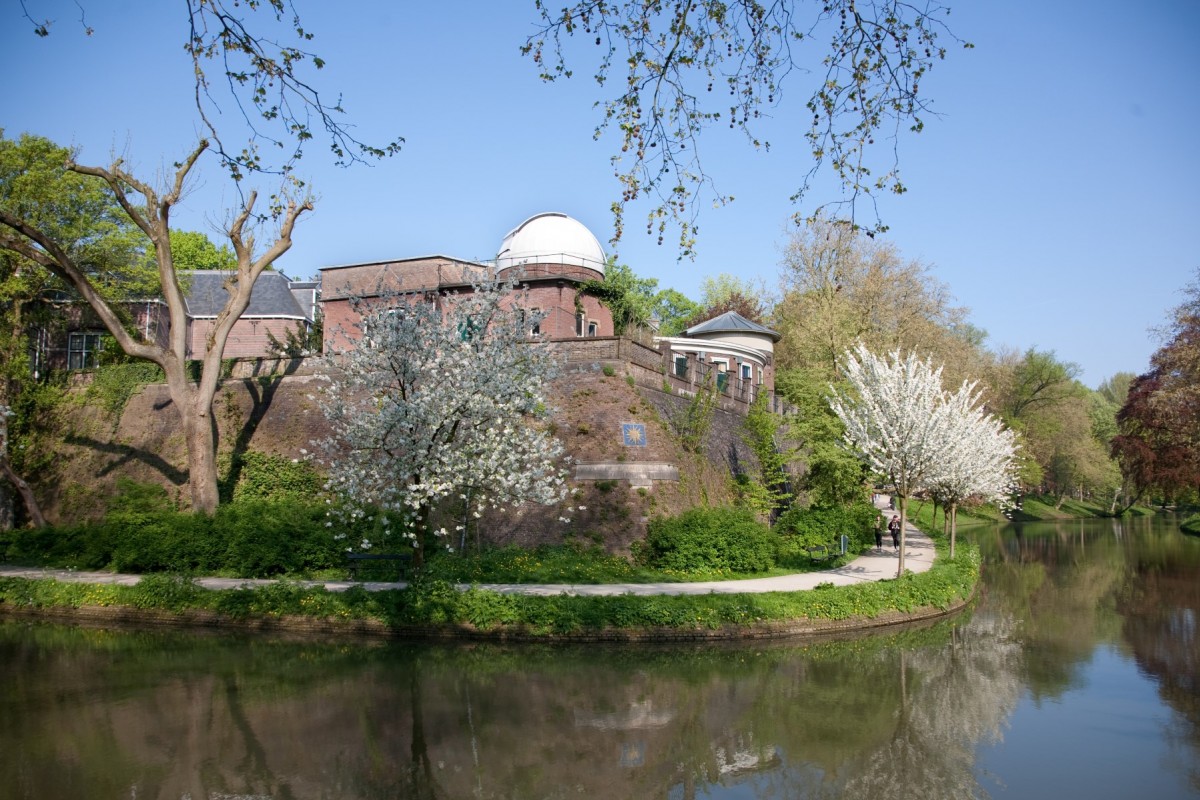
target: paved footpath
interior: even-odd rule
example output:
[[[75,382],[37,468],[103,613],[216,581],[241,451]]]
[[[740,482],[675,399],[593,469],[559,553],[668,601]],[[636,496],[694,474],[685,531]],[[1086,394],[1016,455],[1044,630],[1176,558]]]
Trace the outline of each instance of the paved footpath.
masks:
[[[476,584],[478,588],[509,594],[602,596],[613,595],[683,595],[781,592],[813,589],[819,584],[847,585],[896,577],[898,554],[892,549],[890,537],[885,530],[883,551],[871,550],[843,566],[827,570],[772,577],[740,580],[678,583],[568,584]],[[0,576],[55,579],[65,581],[105,584],[136,585],[141,576],[98,572],[0,566]],[[935,555],[934,543],[928,537],[910,524],[906,528],[905,570],[917,573],[927,571],[932,565]],[[342,591],[357,585],[373,592],[406,587],[404,582],[298,581],[301,585],[325,587],[328,591]],[[204,588],[220,590],[259,586],[274,583],[271,579],[197,578],[196,583]],[[887,495],[876,500],[877,507],[887,514]],[[466,590],[471,584],[462,584],[458,588]]]

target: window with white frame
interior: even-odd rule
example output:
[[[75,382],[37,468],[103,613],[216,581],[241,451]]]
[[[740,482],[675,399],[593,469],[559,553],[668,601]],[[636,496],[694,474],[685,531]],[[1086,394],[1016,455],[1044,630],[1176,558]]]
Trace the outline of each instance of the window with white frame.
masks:
[[[598,323],[594,321],[589,321],[587,325],[587,337],[594,337],[598,335]]]
[[[100,357],[103,350],[103,342],[104,336],[103,332],[86,331],[70,332],[68,339],[68,369],[72,370],[94,368],[100,366]]]
[[[579,312],[576,316],[576,335],[581,337],[584,336],[586,329],[586,316],[583,312]]]
[[[750,364],[744,363],[740,365],[741,369],[740,377],[744,380],[750,380],[752,376],[752,365]]]

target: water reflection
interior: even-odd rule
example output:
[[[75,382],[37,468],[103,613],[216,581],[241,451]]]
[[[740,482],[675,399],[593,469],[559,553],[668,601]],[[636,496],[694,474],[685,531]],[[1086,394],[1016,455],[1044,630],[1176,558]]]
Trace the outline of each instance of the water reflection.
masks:
[[[990,531],[982,538],[988,561],[986,596],[974,613],[937,625],[844,641],[714,647],[610,648],[319,644],[163,633],[133,633],[12,623],[0,624],[0,676],[7,688],[0,707],[0,756],[16,797],[269,798],[548,798],[581,795],[597,798],[982,797],[996,782],[979,782],[979,747],[1002,747],[1015,707],[1026,697],[1040,703],[1083,690],[1085,666],[1100,643],[1116,646],[1159,682],[1160,697],[1178,719],[1167,735],[1176,755],[1175,774],[1196,776],[1200,740],[1196,622],[1200,566],[1195,543],[1104,526],[1063,525],[1043,531]]]

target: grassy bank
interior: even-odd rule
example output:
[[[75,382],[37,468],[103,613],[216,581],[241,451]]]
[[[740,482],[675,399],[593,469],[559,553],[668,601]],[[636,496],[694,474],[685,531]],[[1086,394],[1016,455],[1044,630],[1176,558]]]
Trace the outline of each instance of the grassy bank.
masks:
[[[1022,498],[1021,509],[1010,511],[1007,517],[996,507],[988,505],[959,510],[957,517],[957,526],[960,530],[983,524],[1014,522],[1049,521],[1067,519],[1111,517],[1108,506],[1087,501],[1067,500],[1057,507],[1058,499],[1050,496],[1028,495]],[[913,500],[910,504],[909,513],[912,521],[924,530],[943,530],[943,514],[939,507],[935,518],[932,503]],[[1135,506],[1127,514],[1135,516],[1151,516],[1158,512],[1154,508]]]
[[[125,608],[173,613],[206,612],[234,622],[256,618],[309,618],[344,624],[349,631],[354,621],[369,621],[398,634],[436,628],[503,635],[510,632],[527,636],[583,635],[615,630],[663,629],[681,631],[713,631],[731,626],[754,626],[803,620],[820,621],[871,620],[891,612],[909,613],[922,608],[947,609],[971,596],[979,576],[979,554],[975,548],[960,545],[957,558],[951,562],[939,540],[937,560],[930,571],[893,580],[839,587],[824,585],[810,591],[722,595],[631,597],[532,596],[503,594],[476,588],[463,592],[444,580],[422,579],[403,590],[369,592],[359,587],[338,593],[286,581],[259,588],[211,592],[182,577],[148,575],[136,586],[100,585],[14,578],[0,579],[0,604],[19,610],[75,609],[84,607]]]

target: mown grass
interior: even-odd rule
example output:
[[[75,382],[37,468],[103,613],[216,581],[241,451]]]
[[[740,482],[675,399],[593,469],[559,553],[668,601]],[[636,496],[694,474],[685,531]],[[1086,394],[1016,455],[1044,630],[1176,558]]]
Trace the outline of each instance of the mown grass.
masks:
[[[447,579],[423,576],[404,589],[371,593],[358,586],[340,593],[285,580],[265,587],[209,592],[185,577],[147,575],[135,586],[68,583],[45,579],[0,578],[0,603],[25,608],[128,607],[172,612],[209,611],[233,618],[300,616],[337,620],[376,620],[389,627],[422,626],[465,626],[484,631],[518,629],[529,635],[575,634],[616,629],[668,628],[698,630],[800,620],[843,620],[855,617],[873,618],[890,611],[910,611],[923,607],[945,608],[971,594],[979,575],[979,550],[960,544],[957,558],[951,561],[938,540],[938,560],[928,572],[885,581],[837,587],[827,584],[810,591],[688,596],[537,596],[506,594],[475,588],[461,592]]]

